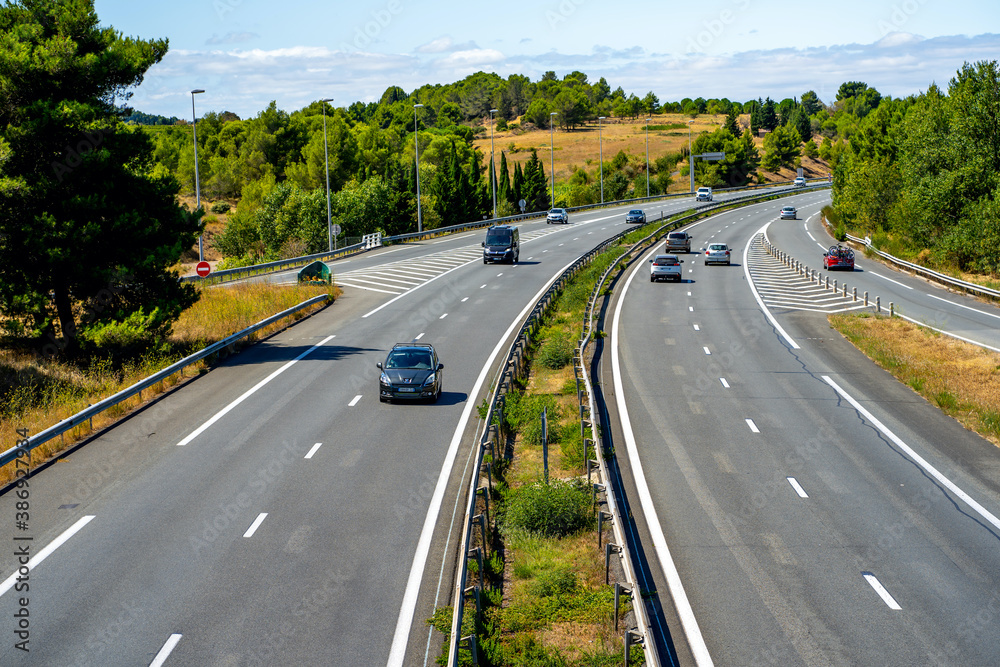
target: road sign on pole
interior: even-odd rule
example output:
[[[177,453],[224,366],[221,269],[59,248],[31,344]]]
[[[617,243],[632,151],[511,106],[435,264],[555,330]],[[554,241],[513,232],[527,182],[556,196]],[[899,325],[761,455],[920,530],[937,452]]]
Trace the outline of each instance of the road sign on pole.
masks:
[[[721,160],[725,158],[725,152],[712,152],[694,156],[707,161],[717,161]]]
[[[202,261],[197,264],[196,268],[196,272],[198,276],[202,277],[206,277],[210,274],[211,270],[210,264],[206,261]]]

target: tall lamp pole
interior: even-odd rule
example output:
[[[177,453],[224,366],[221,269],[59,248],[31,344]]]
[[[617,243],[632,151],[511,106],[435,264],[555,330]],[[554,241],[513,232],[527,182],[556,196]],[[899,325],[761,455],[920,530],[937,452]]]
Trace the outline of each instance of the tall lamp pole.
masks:
[[[689,127],[689,163],[690,185],[690,192],[694,193],[695,188],[694,169],[694,163],[692,151],[691,136],[691,126],[694,121],[688,121]]]
[[[649,198],[650,196],[649,173],[649,156],[648,133],[648,128],[651,118],[647,118],[646,121],[646,197]]]
[[[599,123],[599,136],[600,158],[600,183],[601,203],[604,204],[604,194],[603,171],[603,152],[602,129],[601,121],[607,118],[602,116],[598,117]]]
[[[490,167],[491,173],[491,187],[493,203],[493,218],[497,218],[497,208],[496,187],[497,181],[495,169],[494,147],[493,136],[493,120],[494,114],[499,110],[495,109],[490,109],[490,120],[491,126],[490,130],[491,142],[491,163]]]
[[[198,168],[197,138],[196,129],[195,95],[206,92],[202,89],[196,89],[191,91],[192,101],[192,106],[194,146],[195,174],[196,196],[196,211],[201,208],[200,201],[200,188]],[[199,235],[199,262],[204,261],[203,235]]]
[[[417,108],[421,108],[425,105],[415,103],[414,108],[415,145],[415,158],[416,180],[418,219],[418,233],[422,233],[422,218],[420,196],[419,156],[419,146],[417,130]]]
[[[554,140],[553,127],[554,117],[558,112],[550,112],[550,161],[551,181],[551,193],[552,202],[550,208],[554,208]]]
[[[332,215],[330,190],[329,167],[327,128],[325,112],[326,103],[333,101],[333,98],[325,98],[320,101],[322,105],[323,115],[324,151],[325,156],[326,192],[328,220],[328,253],[333,251],[334,242],[332,228]]]

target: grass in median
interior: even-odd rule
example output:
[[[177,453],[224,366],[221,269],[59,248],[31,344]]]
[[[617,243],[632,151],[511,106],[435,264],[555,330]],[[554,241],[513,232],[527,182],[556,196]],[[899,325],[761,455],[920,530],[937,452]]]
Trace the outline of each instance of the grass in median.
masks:
[[[485,569],[488,580],[483,626],[473,626],[474,605],[468,605],[462,636],[477,631],[480,665],[619,665],[622,660],[622,635],[614,631],[614,587],[604,584],[604,554],[598,547],[595,514],[585,473],[573,357],[588,299],[600,275],[627,247],[657,227],[653,224],[634,230],[623,243],[610,248],[570,281],[554,304],[532,347],[530,369],[526,380],[508,394],[505,413],[508,428],[515,434],[512,461],[498,461],[493,474],[501,493],[496,510],[501,534],[489,553],[495,554]],[[547,410],[549,483],[545,484],[540,411]],[[430,622],[447,635],[450,631],[451,608],[441,608]],[[629,664],[643,664],[642,649],[633,647]],[[464,649],[461,664],[471,664],[471,655]],[[611,529],[605,525],[605,542]],[[594,437],[588,427],[585,438]]]
[[[950,337],[898,318],[881,317],[870,314],[836,314],[829,317],[831,325],[880,366],[969,429],[1000,446],[1000,354]]]
[[[334,295],[337,288],[309,286],[281,287],[264,284],[241,285],[203,290],[199,301],[181,315],[168,340],[158,348],[130,358],[113,360],[109,357],[73,361],[44,358],[31,351],[0,349],[0,451],[15,446],[17,429],[25,429],[33,435],[128,387],[196,351],[266,318],[320,294]],[[92,432],[89,422],[32,451],[32,459],[35,466]],[[94,429],[102,428],[142,403],[137,396],[106,411],[92,421]],[[176,384],[181,378],[178,373],[142,393],[144,401]],[[249,337],[248,344],[288,325],[287,319]],[[13,466],[0,467],[0,485],[13,479]],[[187,375],[203,372],[209,366],[203,361],[186,369]],[[307,315],[306,310],[290,317],[295,320]]]

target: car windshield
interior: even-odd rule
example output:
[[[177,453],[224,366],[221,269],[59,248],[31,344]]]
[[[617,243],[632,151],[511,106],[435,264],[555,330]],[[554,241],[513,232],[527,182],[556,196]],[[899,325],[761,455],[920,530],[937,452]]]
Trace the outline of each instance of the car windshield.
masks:
[[[391,352],[386,363],[386,368],[413,369],[430,369],[432,364],[432,359],[429,352],[422,350],[399,350]]]
[[[563,213],[563,209],[559,209],[557,208],[551,210],[550,213],[555,214],[561,214]]]
[[[634,215],[641,215],[643,211],[639,210],[632,210],[628,213]]]
[[[724,244],[710,244],[709,246],[709,250],[712,251],[725,251],[728,247]]]
[[[661,266],[672,266],[677,264],[677,259],[673,257],[657,257],[654,261],[654,265]]]
[[[511,231],[492,231],[487,234],[486,241],[487,245],[510,245],[511,237]]]
[[[675,239],[684,240],[686,237],[686,233],[672,233],[668,234],[668,239]]]

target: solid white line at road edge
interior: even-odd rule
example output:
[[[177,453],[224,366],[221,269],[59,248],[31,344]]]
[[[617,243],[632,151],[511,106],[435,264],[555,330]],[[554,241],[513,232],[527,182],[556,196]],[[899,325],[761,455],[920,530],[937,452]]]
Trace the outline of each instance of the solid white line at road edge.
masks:
[[[149,667],[161,667],[182,637],[181,634],[176,633],[171,635],[154,658]]]
[[[273,379],[318,348],[324,345],[336,336],[332,335],[310,348],[269,375],[231,403],[225,407],[181,441],[176,444],[179,446],[184,446],[190,442],[233,409]]]
[[[987,510],[925,460],[876,418],[857,401],[828,376],[822,376],[823,380],[829,384],[832,388],[886,436],[901,449],[915,462],[981,516],[995,527],[1000,529],[1000,519]]]
[[[792,349],[800,349],[800,347],[784,330],[765,305],[756,288],[749,271],[748,260],[748,253],[754,238],[757,234],[762,234],[766,239],[766,231],[771,223],[769,222],[764,225],[756,232],[752,234],[743,252],[743,266],[748,284],[759,306],[767,318],[784,339],[788,342]]]
[[[404,660],[406,647],[415,612],[420,585],[443,498],[467,423],[475,407],[474,399],[482,389],[494,361],[510,336],[548,288],[574,262],[571,262],[554,274],[529,301],[502,336],[481,370],[454,432],[429,505],[410,570],[387,664],[391,667],[401,666]]]
[[[29,561],[26,565],[29,571],[35,568],[58,548],[67,541],[88,523],[95,518],[95,515],[88,515],[81,518],[33,557]],[[0,597],[13,587],[20,573],[17,570],[0,585]]]
[[[645,260],[637,264],[624,285],[613,315],[611,346],[612,350],[612,367],[615,398],[635,483],[651,537],[686,637],[697,665],[714,665],[712,659],[674,563],[652,500],[638,453],[638,448],[632,428],[623,386],[619,350],[619,325],[622,308],[630,285],[640,269],[645,266]],[[649,254],[656,253],[655,247]]]

